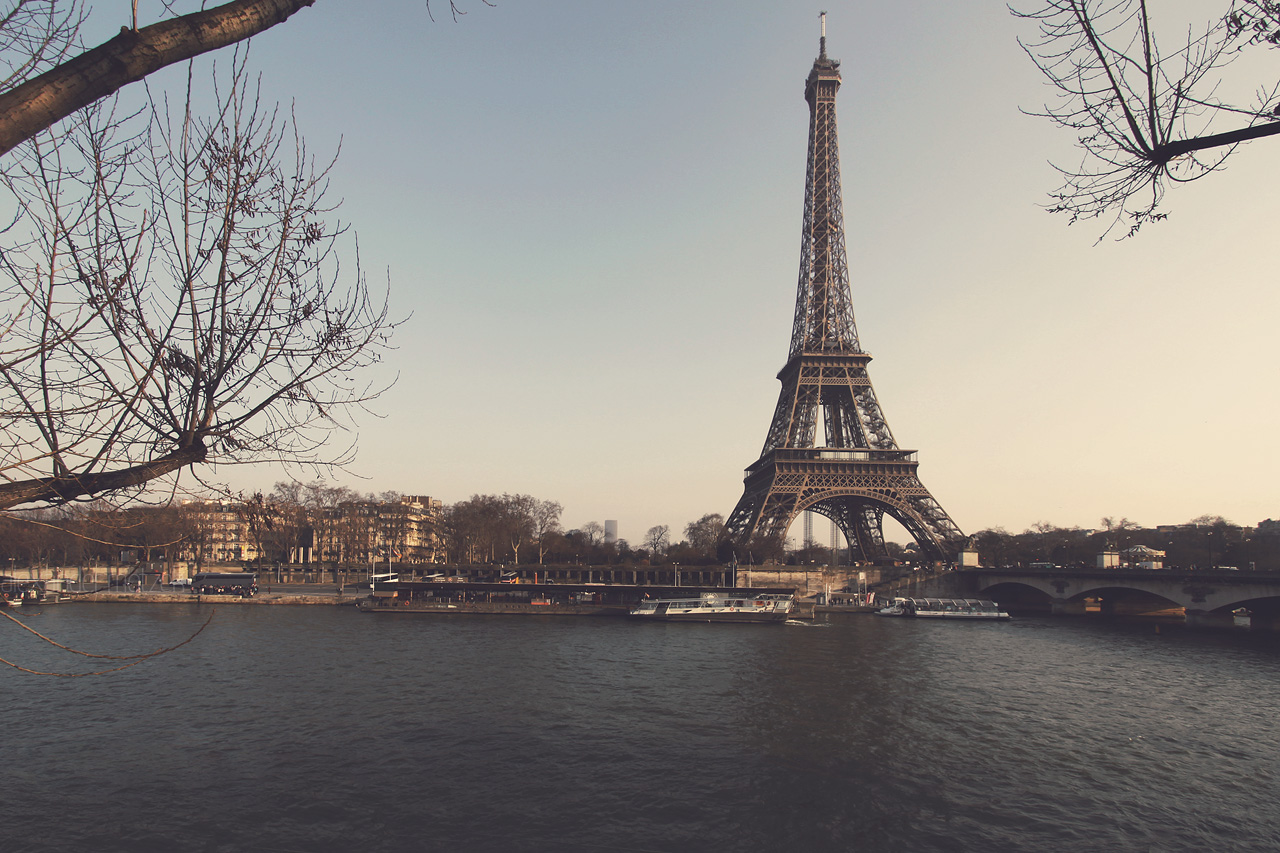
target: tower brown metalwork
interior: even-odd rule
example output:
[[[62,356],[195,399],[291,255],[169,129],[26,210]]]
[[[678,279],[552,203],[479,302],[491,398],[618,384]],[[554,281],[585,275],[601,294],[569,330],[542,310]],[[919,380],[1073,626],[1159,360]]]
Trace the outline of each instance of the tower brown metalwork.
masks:
[[[882,527],[885,512],[904,526],[929,560],[944,560],[953,555],[964,535],[918,479],[916,451],[899,449],[877,401],[866,367],[872,357],[859,346],[848,276],[840,186],[835,99],[841,80],[838,61],[827,58],[824,16],[819,54],[807,79],[804,93],[810,109],[807,173],[797,302],[788,361],[777,376],[783,386],[760,458],[746,470],[743,495],[726,524],[726,533],[741,548],[763,540],[781,541],[796,517],[806,509],[834,520],[858,558],[872,560],[886,555]],[[815,441],[820,421],[825,443]]]

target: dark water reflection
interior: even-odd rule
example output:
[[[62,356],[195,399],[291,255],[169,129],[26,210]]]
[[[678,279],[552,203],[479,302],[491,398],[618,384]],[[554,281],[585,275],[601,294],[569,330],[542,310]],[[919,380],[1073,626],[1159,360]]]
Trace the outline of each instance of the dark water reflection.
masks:
[[[572,618],[373,616],[335,608],[225,607],[197,643],[118,675],[72,680],[3,673],[5,850],[90,851],[602,850],[613,851],[1275,850],[1280,786],[1274,710],[1280,706],[1280,649],[1273,638],[1046,619],[959,626],[842,615],[810,626],[659,625]],[[92,651],[155,649],[187,634],[205,617],[193,607],[75,605],[24,617],[40,630]],[[89,668],[9,630],[2,656],[41,668]]]

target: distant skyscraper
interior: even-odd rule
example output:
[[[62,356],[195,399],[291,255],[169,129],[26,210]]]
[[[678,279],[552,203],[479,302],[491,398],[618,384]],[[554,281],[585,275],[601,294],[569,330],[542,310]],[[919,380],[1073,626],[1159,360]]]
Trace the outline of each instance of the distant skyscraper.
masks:
[[[618,542],[617,520],[606,520],[604,523],[604,538],[606,544],[612,544]]]

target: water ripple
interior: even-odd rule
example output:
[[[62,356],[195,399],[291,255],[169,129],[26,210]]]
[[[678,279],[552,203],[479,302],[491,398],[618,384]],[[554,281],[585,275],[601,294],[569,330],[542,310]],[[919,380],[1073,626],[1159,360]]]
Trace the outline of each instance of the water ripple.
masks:
[[[1274,638],[1185,632],[1070,620],[1026,619],[1000,625],[955,625],[843,616],[806,626],[658,625],[573,618],[379,617],[336,608],[225,608],[198,643],[115,676],[67,681],[7,673],[2,705],[10,727],[1,793],[8,804],[6,850],[51,851],[683,851],[1237,850],[1273,849],[1280,789],[1273,719],[1280,700],[1280,654]],[[208,615],[199,608],[76,605],[45,611],[40,630],[94,651],[132,652],[172,644]],[[65,668],[66,657],[10,633],[5,656]]]

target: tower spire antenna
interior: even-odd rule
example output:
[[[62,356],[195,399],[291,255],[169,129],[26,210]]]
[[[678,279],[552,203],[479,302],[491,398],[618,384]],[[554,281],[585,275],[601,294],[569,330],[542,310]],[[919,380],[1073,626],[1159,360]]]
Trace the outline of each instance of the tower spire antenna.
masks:
[[[819,16],[820,18],[820,59],[826,59],[826,11],[821,11]]]

